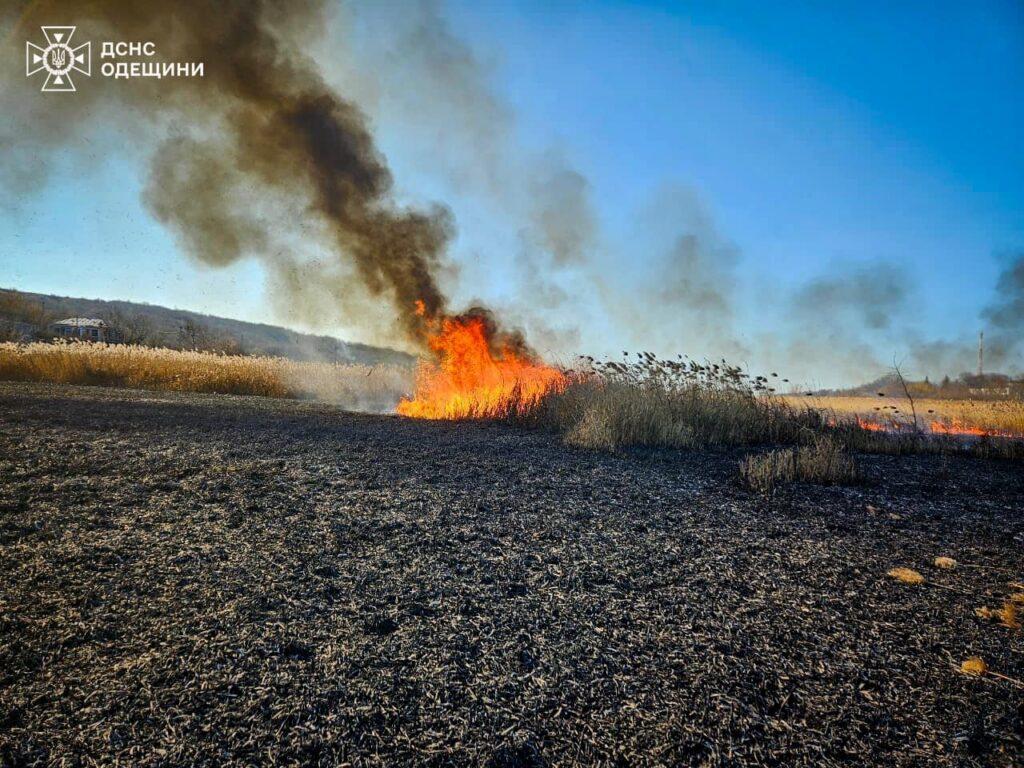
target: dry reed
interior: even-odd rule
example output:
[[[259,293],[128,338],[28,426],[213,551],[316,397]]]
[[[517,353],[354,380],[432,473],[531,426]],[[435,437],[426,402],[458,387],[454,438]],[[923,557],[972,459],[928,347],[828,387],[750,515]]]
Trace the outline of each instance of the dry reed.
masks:
[[[636,362],[598,362],[586,357],[584,367],[570,374],[568,385],[541,398],[531,409],[517,409],[517,420],[560,431],[569,444],[590,448],[614,449],[629,446],[654,446],[688,448],[799,442],[801,433],[809,435],[825,424],[821,417],[812,411],[791,406],[773,394],[765,377],[751,378],[739,368],[722,363],[700,363],[690,360],[662,360],[649,353],[640,353]]]
[[[130,345],[113,345],[77,342],[37,343],[28,344],[0,343],[0,380],[64,383],[189,392],[214,393],[290,398],[314,398],[361,410],[389,411],[410,385],[410,371],[399,366],[373,366],[294,361],[282,358],[228,355],[210,352],[186,351]]]
[[[770,494],[780,485],[796,481],[827,485],[848,485],[858,482],[860,478],[853,460],[837,442],[827,435],[821,435],[809,446],[774,450],[763,454],[747,456],[739,465],[740,478],[748,488]]]

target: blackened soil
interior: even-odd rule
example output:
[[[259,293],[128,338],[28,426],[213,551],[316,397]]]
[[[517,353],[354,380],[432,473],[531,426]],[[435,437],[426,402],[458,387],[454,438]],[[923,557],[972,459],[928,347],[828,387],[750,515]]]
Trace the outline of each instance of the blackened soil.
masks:
[[[764,765],[1007,766],[1024,764],[1023,690],[995,677],[969,678],[955,669],[967,656],[982,656],[993,671],[1024,681],[1023,635],[973,615],[979,605],[998,606],[1024,574],[1024,480],[1020,466],[963,458],[859,458],[870,483],[852,488],[794,487],[771,503],[738,488],[734,478],[738,453],[643,452],[613,455],[569,449],[552,436],[490,425],[431,423],[349,414],[309,403],[0,383],[0,765]],[[934,584],[906,586],[885,576],[894,565],[917,568]],[[938,554],[957,558],[963,566],[948,572],[931,566]]]

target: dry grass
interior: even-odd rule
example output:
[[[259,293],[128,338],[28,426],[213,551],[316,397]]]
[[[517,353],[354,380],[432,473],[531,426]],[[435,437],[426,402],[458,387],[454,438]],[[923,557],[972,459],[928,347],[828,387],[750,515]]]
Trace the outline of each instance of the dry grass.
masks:
[[[748,456],[740,462],[739,469],[741,480],[750,489],[769,494],[773,493],[778,486],[796,481],[827,485],[855,483],[860,479],[854,462],[839,443],[827,435],[818,437],[811,445],[770,451],[766,453]]]
[[[674,447],[691,448],[805,442],[825,423],[815,411],[797,408],[772,395],[760,377],[752,379],[736,367],[720,364],[660,360],[646,353],[633,363],[597,363],[592,360],[586,369],[572,373],[567,387],[549,393],[529,409],[515,409],[515,419],[562,432],[568,443],[580,447],[610,449],[631,446]]]
[[[961,664],[960,670],[964,673],[971,676],[983,676],[988,670],[987,664],[979,657],[970,657]]]
[[[972,400],[914,399],[920,427],[927,428],[933,421],[946,425],[957,425],[994,433],[1010,433],[1024,435],[1024,402],[1017,400]],[[786,401],[795,407],[811,407],[824,413],[842,416],[858,416],[887,425],[893,424],[911,426],[913,421],[908,400],[901,398],[853,396],[812,397],[786,396]]]
[[[780,440],[789,427],[770,403],[730,390],[703,389],[699,387],[667,388],[655,382],[638,383],[586,381],[570,386],[566,392],[556,396],[547,404],[556,423],[564,425],[567,443],[583,447],[612,449],[622,446],[649,446],[690,447],[752,444]]]
[[[360,410],[389,411],[410,385],[410,371],[398,366],[371,366],[293,361],[281,358],[227,355],[209,352],[185,351],[129,345],[72,343],[0,343],[0,380],[66,383],[175,391],[231,394],[291,398],[314,398]]]
[[[888,571],[887,575],[903,583],[913,585],[917,585],[925,583],[925,578],[918,571],[904,567],[896,567]]]
[[[489,416],[560,432],[569,444],[580,447],[611,450],[632,446],[691,448],[760,445],[814,446],[823,435],[847,451],[898,455],[963,453],[996,458],[1024,459],[1024,441],[988,437],[967,441],[955,435],[928,434],[926,430],[903,429],[890,431],[866,429],[858,418],[869,398],[861,398],[861,407],[829,409],[825,398],[797,398],[777,395],[772,385],[776,376],[752,376],[726,363],[700,363],[690,360],[662,360],[649,353],[639,353],[635,361],[601,362],[585,357],[583,367],[567,373],[568,384],[529,402],[513,399],[504,403],[500,413]],[[1005,414],[1013,413],[1013,404],[978,403],[978,409],[989,408],[988,414],[1004,414],[1002,424],[1011,425]],[[919,407],[919,413],[927,416],[928,407]]]

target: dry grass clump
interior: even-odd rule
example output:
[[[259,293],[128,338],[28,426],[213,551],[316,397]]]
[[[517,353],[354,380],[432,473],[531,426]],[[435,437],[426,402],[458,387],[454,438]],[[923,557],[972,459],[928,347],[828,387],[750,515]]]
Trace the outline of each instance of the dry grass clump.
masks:
[[[248,395],[290,398],[316,398],[363,410],[391,410],[409,383],[409,371],[397,366],[368,366],[294,361],[281,358],[227,355],[213,352],[188,351],[130,345],[116,345],[76,342],[45,343],[37,342],[28,344],[0,343],[0,380],[66,383],[175,391]]]
[[[986,662],[978,656],[967,658],[961,665],[960,670],[965,674],[978,677],[984,675],[988,670]]]
[[[1018,616],[1019,612],[1015,604],[1012,600],[1006,600],[1001,608],[994,609],[987,606],[982,606],[975,608],[974,612],[977,617],[986,621],[996,622],[1011,630],[1016,630],[1021,628],[1021,624]]]
[[[904,567],[896,567],[888,571],[887,575],[905,584],[918,585],[925,582],[925,578],[918,571]]]
[[[1004,602],[1002,608],[998,609],[982,606],[974,609],[974,615],[984,621],[1001,624],[1005,628],[1015,632],[1022,629],[1013,593]],[[904,584],[917,586],[922,585],[938,588],[959,594],[970,594],[958,586],[928,581],[919,571],[903,566],[891,568],[887,573],[888,576]],[[989,676],[1012,684],[1024,688],[1024,682],[1015,679],[991,670],[982,658],[975,656],[970,656],[958,668],[961,673],[974,677]],[[934,559],[935,566],[950,571],[958,566],[957,562],[949,557],[939,556]],[[1017,588],[1015,584],[1010,583],[1011,589]]]
[[[785,449],[778,449],[762,454],[748,456],[739,463],[740,478],[747,487],[763,493],[772,493],[778,485],[798,481],[829,485],[838,484],[851,484],[857,482],[859,477],[854,461],[845,451],[843,447],[829,436],[819,436],[811,445]]]
[[[583,369],[570,373],[568,386],[549,393],[516,420],[553,429],[564,434],[567,442],[580,447],[610,449],[629,446],[694,447],[748,445],[798,442],[800,434],[825,425],[818,413],[793,407],[774,395],[766,377],[750,377],[739,368],[725,363],[700,363],[690,360],[662,360],[649,353],[640,353],[634,362],[599,362],[587,357]]]
[[[983,659],[976,656],[972,656],[967,659],[960,665],[959,669],[962,673],[972,677],[983,677],[986,675],[1001,681],[1007,682],[1019,688],[1024,688],[1024,682],[1000,673],[991,670]]]

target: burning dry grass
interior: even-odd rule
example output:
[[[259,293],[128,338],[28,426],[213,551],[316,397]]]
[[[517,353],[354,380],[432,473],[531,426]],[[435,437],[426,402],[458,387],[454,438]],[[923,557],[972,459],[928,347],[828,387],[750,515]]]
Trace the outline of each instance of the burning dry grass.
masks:
[[[536,408],[539,401],[546,393],[563,389],[568,379],[560,369],[542,363],[524,348],[516,344],[517,338],[498,335],[486,316],[470,314],[459,318],[446,318],[435,323],[428,344],[437,359],[421,361],[416,374],[415,395],[401,398],[396,410],[403,416],[432,419],[494,419],[526,414]]]
[[[1024,436],[1024,402],[1017,400],[973,400],[915,399],[915,407],[920,428],[933,433],[972,436]],[[887,429],[913,428],[913,415],[908,401],[900,398],[849,396],[786,398],[792,404],[812,407],[826,413],[844,417],[856,416]]]
[[[901,428],[887,428],[864,419],[857,410],[843,411],[824,407],[820,398],[802,400],[776,395],[770,376],[752,376],[726,363],[699,363],[689,359],[665,360],[640,352],[634,361],[600,362],[585,357],[582,368],[566,373],[563,384],[529,400],[517,399],[515,389],[490,416],[558,431],[573,446],[611,450],[633,446],[691,448],[767,445],[797,446],[800,450],[775,456],[780,482],[791,473],[794,479],[818,478],[815,482],[846,482],[854,475],[838,461],[824,463],[832,468],[823,474],[811,469],[829,446],[842,451],[899,455],[960,453],[999,458],[1024,459],[1024,441],[994,435],[913,428],[912,421]],[[1004,429],[1012,426],[1017,404],[976,403],[976,411],[1000,419]],[[918,406],[918,414],[944,418],[928,413],[928,403]],[[955,413],[964,418],[970,411],[964,407]],[[803,467],[793,471],[794,462]]]
[[[189,392],[214,393],[290,398],[314,398],[360,410],[385,411],[393,409],[403,391],[408,389],[410,372],[399,366],[369,366],[295,361],[274,357],[233,356],[209,352],[185,351],[129,345],[115,345],[84,343],[1,343],[0,348],[0,380],[66,383]]]
[[[439,363],[420,366],[414,397],[405,396],[413,389],[413,370],[399,366],[372,366],[292,361],[287,359],[85,343],[1,343],[0,348],[0,380],[102,385],[162,390],[316,399],[358,411],[391,412],[426,418],[485,418],[556,431],[573,446],[609,450],[634,446],[686,448],[770,445],[813,447],[824,436],[851,452],[898,454],[963,452],[1006,458],[1024,458],[1024,441],[972,436],[968,444],[959,435],[908,430],[868,429],[856,410],[824,409],[820,398],[807,402],[775,395],[768,377],[752,377],[733,365],[685,360],[661,360],[645,352],[632,362],[598,362],[587,358],[582,368],[566,371],[508,353],[497,357],[446,353]],[[958,403],[960,416],[999,421],[1004,428],[1013,427],[1022,412],[1018,403]],[[918,406],[919,414],[928,410],[927,402]]]

